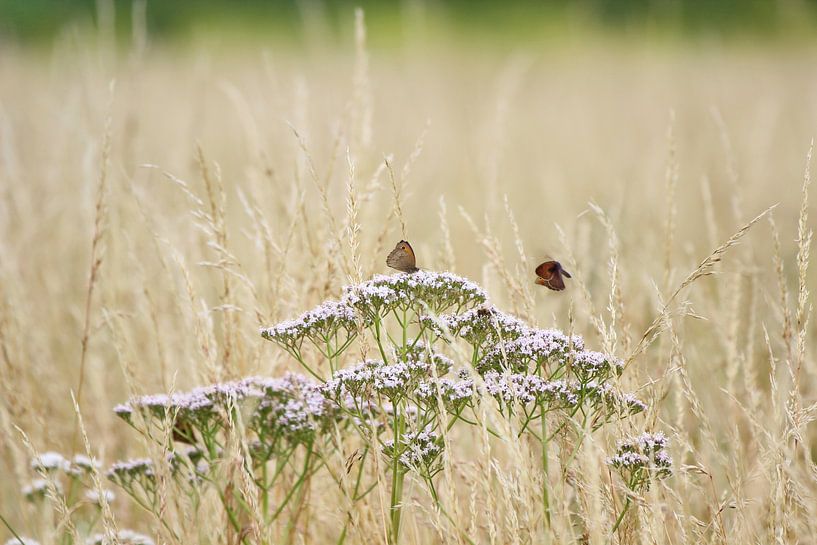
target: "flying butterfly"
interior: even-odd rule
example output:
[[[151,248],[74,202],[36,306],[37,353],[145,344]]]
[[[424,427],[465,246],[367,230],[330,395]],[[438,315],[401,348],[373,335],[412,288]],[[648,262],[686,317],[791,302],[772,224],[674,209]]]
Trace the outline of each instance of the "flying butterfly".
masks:
[[[565,289],[565,285],[563,277],[572,278],[568,272],[562,268],[561,264],[557,261],[546,261],[539,265],[535,270],[537,276],[535,283],[546,287],[555,291],[560,291]]]
[[[410,244],[406,240],[401,240],[392,251],[388,254],[386,261],[387,266],[406,273],[413,273],[419,270],[416,266],[416,261],[415,254]]]

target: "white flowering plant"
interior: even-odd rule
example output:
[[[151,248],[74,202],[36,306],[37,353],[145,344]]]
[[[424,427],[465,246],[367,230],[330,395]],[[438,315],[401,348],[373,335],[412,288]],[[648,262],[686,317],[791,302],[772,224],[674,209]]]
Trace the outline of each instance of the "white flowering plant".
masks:
[[[116,495],[112,490],[100,487],[98,476],[102,466],[99,460],[79,453],[70,458],[58,452],[50,451],[35,455],[29,465],[35,477],[21,489],[23,497],[35,507],[35,512],[44,517],[48,517],[48,510],[43,508],[45,503],[61,505],[60,509],[70,514],[71,527],[61,524],[54,526],[52,533],[44,538],[49,542],[55,542],[71,545],[83,545],[87,543],[114,543],[113,539],[100,531],[104,512],[116,499]],[[137,545],[153,545],[153,539],[130,530],[122,530],[117,543]],[[17,545],[22,544],[38,545],[39,541],[33,538],[16,535],[5,543]],[[44,520],[34,524],[42,532],[50,525]]]
[[[672,459],[668,451],[669,439],[661,432],[653,433],[645,432],[637,436],[628,438],[619,443],[615,455],[606,460],[608,464],[618,470],[627,488],[634,493],[639,493],[649,488],[652,482],[669,477],[672,473]],[[617,519],[613,529],[615,531],[621,523],[624,516],[632,503],[629,495],[624,506]]]
[[[572,435],[577,450],[584,437],[612,421],[642,412],[647,406],[631,394],[619,390],[615,384],[625,367],[617,357],[586,349],[582,338],[550,329],[538,329],[488,304],[485,292],[476,284],[455,274],[420,271],[373,278],[345,289],[340,300],[326,302],[294,319],[261,330],[261,335],[291,355],[307,374],[288,374],[280,378],[255,377],[198,388],[189,392],[135,397],[114,409],[131,427],[168,450],[167,460],[136,459],[112,465],[107,476],[144,507],[157,515],[157,462],[162,462],[172,478],[197,498],[207,490],[215,490],[237,535],[242,535],[245,519],[259,511],[267,525],[293,512],[284,508],[303,497],[313,475],[325,470],[354,504],[369,495],[385,475],[389,494],[388,542],[399,543],[405,479],[414,474],[426,487],[440,512],[446,516],[434,479],[446,468],[446,435],[455,427],[478,427],[498,436],[485,419],[485,403],[494,404],[498,417],[507,420],[519,436],[526,434],[541,444],[543,475],[547,475],[550,443],[558,436]],[[652,478],[668,475],[669,458],[639,446],[639,454],[667,464],[663,473],[626,464],[623,450],[610,463],[626,473],[627,485],[637,492]],[[235,486],[236,473],[224,470],[226,458],[238,454],[241,470],[255,489],[251,494]],[[345,476],[330,468],[338,452],[347,453],[351,444],[354,452],[347,460],[346,475],[357,466],[348,489]],[[543,515],[550,520],[548,480],[543,478]],[[346,536],[348,519],[338,542]],[[258,505],[247,499],[255,493]]]

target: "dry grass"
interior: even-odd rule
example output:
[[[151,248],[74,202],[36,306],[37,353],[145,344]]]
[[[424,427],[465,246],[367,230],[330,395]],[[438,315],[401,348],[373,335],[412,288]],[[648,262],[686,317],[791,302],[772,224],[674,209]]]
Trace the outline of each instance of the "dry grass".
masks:
[[[612,538],[610,532],[624,494],[603,463],[613,436],[591,437],[567,470],[567,444],[550,467],[553,519],[548,530],[541,519],[538,455],[533,444],[485,437],[471,445],[455,435],[441,485],[448,500],[450,521],[432,508],[420,487],[409,488],[403,543],[544,543],[807,543],[817,541],[817,427],[817,381],[810,290],[808,172],[817,98],[812,51],[743,49],[653,50],[606,44],[501,54],[445,44],[368,53],[360,19],[349,49],[296,51],[259,46],[148,51],[114,60],[88,44],[70,39],[45,56],[19,51],[0,60],[0,514],[22,533],[44,536],[61,519],[75,532],[65,511],[46,521],[22,501],[19,490],[30,478],[29,451],[84,449],[82,439],[107,462],[152,448],[116,419],[110,409],[131,394],[173,390],[249,374],[279,375],[296,365],[256,332],[340,292],[341,286],[384,270],[385,253],[400,237],[410,237],[423,268],[450,268],[483,284],[497,305],[539,324],[577,332],[594,348],[610,350],[629,362],[621,381],[653,404],[652,411],[621,423],[620,433],[663,428],[671,435],[676,475],[634,500],[639,507]],[[327,543],[349,517],[348,543],[382,543],[386,539],[382,501],[376,493],[347,514],[348,500],[332,481],[318,476],[298,503],[297,527],[272,530],[249,524],[249,542]],[[205,503],[196,510],[163,490],[166,529],[120,498],[105,515],[105,527],[133,527],[184,543],[224,543],[226,530],[217,504]],[[575,277],[563,294],[534,289],[531,270],[545,256],[557,257]],[[247,479],[237,464],[235,486]]]

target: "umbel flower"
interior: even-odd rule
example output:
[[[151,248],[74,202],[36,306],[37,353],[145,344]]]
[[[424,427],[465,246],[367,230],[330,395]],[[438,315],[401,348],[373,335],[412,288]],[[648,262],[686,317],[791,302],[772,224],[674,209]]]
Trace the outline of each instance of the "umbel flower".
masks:
[[[357,328],[355,308],[346,301],[327,301],[295,319],[282,322],[274,326],[261,329],[261,334],[264,338],[273,341],[299,359],[301,348],[305,339],[309,340],[327,357],[331,357],[343,351],[357,335]]]
[[[537,375],[517,374],[501,374],[495,371],[489,371],[484,377],[486,391],[503,405],[508,406],[515,404],[547,404],[549,409],[568,408],[577,405],[579,401],[579,396],[571,386],[563,380],[547,381]]]
[[[672,474],[672,460],[667,450],[669,441],[662,432],[650,433],[645,432],[638,436],[629,438],[619,444],[615,455],[606,462],[619,470],[628,488],[637,491],[648,488],[653,480],[665,478]]]
[[[114,543],[124,545],[154,545],[154,541],[149,537],[130,530],[125,529],[117,532],[114,539],[109,537],[105,534],[98,533],[89,537],[87,541],[87,545],[113,545]]]
[[[572,351],[583,348],[583,340],[577,336],[569,336],[555,329],[540,329],[528,328],[520,335],[510,340],[501,340],[495,343],[478,363],[477,367],[480,372],[484,373],[490,370],[501,371],[507,369],[517,373],[541,373],[550,376],[559,375],[559,370],[565,368],[568,362],[567,355]]]
[[[32,481],[27,485],[22,488],[22,493],[27,500],[34,502],[44,499],[47,495],[49,484],[48,480],[39,478]],[[58,481],[54,481],[54,486],[57,493],[62,495],[62,486]]]
[[[394,310],[407,310],[412,307],[427,309],[434,314],[439,314],[454,307],[458,311],[486,302],[486,294],[478,285],[464,278],[448,272],[436,272],[421,270],[412,274],[384,275],[377,275],[368,281],[344,288],[343,301],[354,307],[364,316],[371,318],[385,316]]]
[[[446,314],[439,316],[425,316],[421,317],[421,323],[438,336],[447,339],[449,335],[463,339],[477,350],[486,345],[492,345],[503,340],[508,341],[513,340],[527,333],[531,328],[521,320],[509,314],[503,312],[490,305],[481,305],[463,312]]]
[[[403,468],[416,470],[428,478],[432,477],[442,469],[439,459],[443,451],[442,441],[439,436],[428,428],[418,432],[408,432],[403,434],[395,447],[395,441],[391,440],[383,441],[383,452],[388,458],[392,458],[396,455]]]
[[[418,402],[432,410],[436,408],[439,399],[441,399],[446,409],[455,414],[459,414],[465,406],[472,404],[479,391],[471,377],[466,375],[457,380],[444,377],[435,379],[430,379],[420,382],[414,392],[414,396]]]
[[[292,355],[314,379],[302,374],[288,374],[280,378],[254,377],[202,387],[185,392],[134,397],[113,410],[140,433],[169,443],[168,467],[174,480],[194,488],[216,486],[226,509],[244,510],[245,501],[233,501],[234,487],[223,482],[224,452],[239,452],[266,507],[270,498],[298,498],[295,489],[325,467],[326,452],[346,443],[346,434],[359,434],[364,446],[357,481],[366,491],[364,464],[369,453],[388,456],[387,471],[392,472],[391,520],[399,522],[404,477],[412,472],[421,477],[437,498],[432,479],[443,467],[445,433],[455,428],[489,425],[477,407],[480,402],[497,403],[502,418],[519,420],[520,430],[541,441],[544,454],[552,437],[597,429],[609,422],[643,411],[647,406],[632,395],[618,391],[611,380],[623,373],[623,363],[614,356],[586,349],[582,338],[553,329],[539,329],[486,303],[486,294],[477,284],[454,274],[420,270],[411,274],[381,275],[344,289],[341,300],[325,302],[293,319],[262,329],[260,334]],[[653,477],[667,476],[671,466],[662,435],[623,443],[609,463],[621,470],[630,487],[645,487]],[[143,505],[153,505],[157,496],[157,468],[149,458],[114,463],[107,476]],[[349,365],[342,354],[358,337],[364,338],[374,358]],[[455,362],[439,350],[450,349],[450,354],[463,354],[463,342],[472,350],[454,374]],[[54,456],[41,462],[45,469],[64,463]],[[280,505],[267,512],[272,520],[288,511]],[[239,531],[243,512],[233,512],[229,518]],[[558,421],[552,432],[546,432],[551,419]],[[541,431],[530,424],[540,418]]]
[[[67,471],[70,467],[70,462],[63,457],[63,455],[57,452],[50,451],[41,454],[32,459],[31,466],[33,470],[49,473],[59,471]]]

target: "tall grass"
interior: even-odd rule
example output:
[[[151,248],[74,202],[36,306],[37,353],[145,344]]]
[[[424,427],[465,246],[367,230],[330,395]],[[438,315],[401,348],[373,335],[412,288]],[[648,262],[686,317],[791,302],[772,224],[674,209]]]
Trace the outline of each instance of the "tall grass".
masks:
[[[808,48],[769,52],[754,47],[656,51],[612,44],[500,53],[464,49],[454,42],[382,52],[367,49],[364,19],[358,15],[354,42],[344,49],[288,50],[247,43],[243,48],[150,49],[116,59],[69,35],[47,56],[15,50],[0,65],[0,514],[14,532],[47,543],[78,541],[89,527],[114,537],[127,527],[166,543],[469,543],[809,543],[817,538],[817,490],[814,458],[817,376],[812,347],[809,192],[816,81]],[[258,330],[294,316],[385,270],[385,255],[400,238],[410,238],[423,270],[451,270],[479,282],[495,305],[538,327],[556,327],[627,363],[615,387],[636,392],[649,409],[600,430],[548,445],[522,434],[485,399],[478,408],[481,426],[442,433],[444,453],[432,494],[421,477],[396,471],[398,462],[363,452],[363,444],[339,435],[325,471],[280,474],[292,497],[258,495],[242,459],[244,421],[236,417],[222,455],[230,496],[191,498],[181,493],[168,464],[157,464],[153,515],[119,492],[111,503],[104,494],[103,467],[86,469],[99,504],[73,503],[77,495],[29,460],[50,450],[98,458],[107,467],[117,460],[141,455],[164,461],[173,426],[163,426],[166,441],[152,441],[117,420],[112,408],[136,395],[185,391],[214,382],[303,371],[296,360],[260,337]],[[673,476],[633,492],[607,462],[619,440],[646,430],[665,430],[675,464]],[[547,256],[560,260],[574,276],[562,294],[536,289],[531,270]],[[377,342],[364,336],[332,366],[380,357]],[[37,478],[45,479],[42,501],[28,502],[21,490]],[[357,475],[376,483],[371,493],[358,500]],[[459,367],[472,358],[460,345],[450,354]],[[264,514],[280,504],[285,515],[270,522]],[[231,506],[244,518],[230,521]]]

